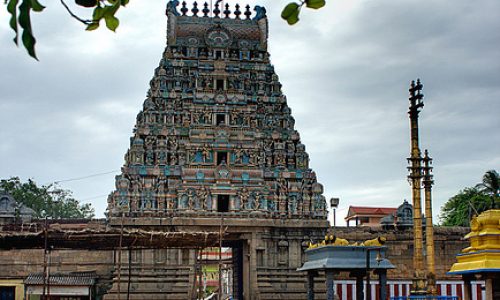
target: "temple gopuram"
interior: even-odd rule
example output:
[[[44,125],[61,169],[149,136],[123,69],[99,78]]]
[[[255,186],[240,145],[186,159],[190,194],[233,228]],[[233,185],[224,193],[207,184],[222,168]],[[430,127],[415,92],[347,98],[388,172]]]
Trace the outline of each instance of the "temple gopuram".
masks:
[[[172,1],[167,4],[167,46],[155,71],[142,109],[139,113],[121,174],[116,177],[116,189],[108,198],[108,219],[111,225],[167,231],[187,232],[204,230],[218,232],[220,227],[224,228],[223,246],[233,249],[233,299],[266,299],[277,293],[288,294],[290,298],[300,299],[305,291],[303,276],[295,271],[302,263],[303,249],[309,240],[321,238],[328,227],[326,203],[322,186],[309,166],[309,157],[294,125],[294,120],[268,53],[268,22],[264,8],[256,6],[253,14],[248,6],[241,8],[237,4],[231,12],[229,5],[219,8],[219,0],[210,10],[206,2],[200,9],[195,2],[190,9],[183,3]],[[165,290],[173,291],[169,298],[187,299],[193,284],[192,273],[179,271],[179,264],[196,261],[195,250],[182,250],[179,255],[166,248],[166,262],[159,273],[152,268],[150,275],[134,279],[141,282],[134,293],[151,294],[147,299],[154,299],[156,281],[165,281]],[[111,300],[118,289],[116,282],[111,294],[105,298]],[[287,279],[288,283],[280,282],[277,278]]]

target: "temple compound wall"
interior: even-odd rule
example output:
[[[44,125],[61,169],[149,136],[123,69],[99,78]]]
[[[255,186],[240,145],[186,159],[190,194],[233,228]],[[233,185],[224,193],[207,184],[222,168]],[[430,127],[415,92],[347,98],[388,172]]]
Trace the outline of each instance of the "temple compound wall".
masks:
[[[120,280],[120,292],[122,300],[129,290],[129,299],[191,299],[194,294],[193,290],[196,256],[196,249],[146,249],[142,250],[123,250],[121,256],[121,264],[118,263],[118,251],[59,250],[51,251],[49,269],[50,273],[64,273],[88,271],[95,271],[98,277],[95,290],[101,299],[118,299],[118,280]],[[266,226],[257,226],[250,230],[244,225],[244,230],[235,226],[230,232],[238,232],[241,244],[234,243],[229,245],[241,250],[245,266],[241,273],[243,283],[241,289],[242,299],[306,299],[306,273],[295,271],[304,261],[305,240],[309,240],[302,229],[276,230]],[[362,241],[379,236],[387,237],[388,257],[397,268],[388,272],[388,281],[410,282],[412,274],[412,259],[413,240],[411,232],[386,231],[379,228],[348,227],[337,227],[334,233],[351,241]],[[452,281],[460,278],[445,275],[455,261],[455,255],[468,244],[462,238],[470,229],[457,227],[435,227],[435,235],[437,280]],[[31,273],[43,272],[43,250],[12,250],[0,252],[0,280],[22,281]],[[324,290],[321,275],[316,286],[318,300]],[[349,280],[349,274],[336,274],[335,281]],[[261,223],[266,221],[256,219],[254,223]]]

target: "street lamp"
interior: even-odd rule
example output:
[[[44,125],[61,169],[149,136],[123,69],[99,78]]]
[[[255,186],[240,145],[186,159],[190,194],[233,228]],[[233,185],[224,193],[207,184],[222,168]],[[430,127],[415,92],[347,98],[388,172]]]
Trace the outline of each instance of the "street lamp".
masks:
[[[339,198],[331,198],[330,201],[330,206],[333,210],[333,225],[335,228],[336,224],[336,208],[338,207],[339,203]]]

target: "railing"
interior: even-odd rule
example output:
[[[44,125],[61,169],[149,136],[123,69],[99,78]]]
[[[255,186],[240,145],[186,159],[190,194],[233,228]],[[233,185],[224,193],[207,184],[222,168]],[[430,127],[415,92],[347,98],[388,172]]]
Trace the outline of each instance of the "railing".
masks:
[[[392,297],[389,299],[394,300],[459,300],[459,297],[457,296],[429,296],[423,295],[421,296],[406,296]]]

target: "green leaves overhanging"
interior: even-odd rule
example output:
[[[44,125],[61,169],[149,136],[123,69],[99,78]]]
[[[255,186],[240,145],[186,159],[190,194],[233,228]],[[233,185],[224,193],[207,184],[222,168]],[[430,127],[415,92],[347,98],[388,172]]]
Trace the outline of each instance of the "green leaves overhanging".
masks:
[[[36,0],[22,0],[20,3],[19,0],[7,0],[7,10],[11,17],[9,21],[9,25],[15,34],[13,41],[17,46],[19,43],[19,27],[22,29],[21,40],[29,55],[37,60],[35,49],[36,40],[33,34],[31,23],[31,11],[38,12],[43,11],[45,7]]]
[[[307,8],[316,9],[322,8],[326,4],[326,0],[305,0],[299,3],[293,2],[292,2],[286,5],[281,14],[281,16],[289,25],[293,25],[297,23],[299,20],[299,16],[301,9],[301,7],[305,4]]]
[[[45,7],[37,0],[4,0],[9,14],[10,14],[9,25],[14,32],[14,36],[13,40],[16,45],[19,45],[19,34],[22,29],[21,40],[29,55],[38,60],[35,50],[36,40],[34,36],[31,24],[31,12],[42,12]],[[73,0],[76,5],[87,8],[93,8],[92,19],[88,20],[82,19],[73,13],[65,2],[65,0],[59,0],[71,16],[85,25],[88,31],[99,29],[100,21],[104,19],[106,26],[109,30],[116,31],[120,23],[116,15],[119,8],[128,4],[130,0]],[[299,15],[303,5],[312,9],[318,9],[326,5],[326,0],[302,0],[300,3],[292,2],[286,5],[280,16],[290,25],[296,24],[299,20]]]
[[[14,44],[19,45],[20,40],[30,56],[38,60],[35,50],[36,40],[33,33],[31,22],[31,12],[42,12],[45,7],[37,0],[4,0],[7,6],[7,10],[10,15],[9,24],[10,28],[14,31]],[[74,0],[75,4],[87,8],[93,8],[92,20],[83,20],[72,12],[64,0],[59,0],[71,16],[86,25],[86,30],[94,30],[98,28],[101,20],[104,19],[106,26],[109,30],[116,31],[120,23],[116,15],[119,8],[128,4],[130,0]]]

